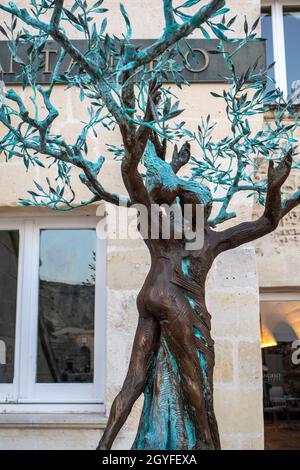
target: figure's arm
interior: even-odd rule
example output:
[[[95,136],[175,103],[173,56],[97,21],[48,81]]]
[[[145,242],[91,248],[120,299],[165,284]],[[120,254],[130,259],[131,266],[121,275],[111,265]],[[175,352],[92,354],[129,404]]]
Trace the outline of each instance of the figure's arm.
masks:
[[[268,172],[268,186],[264,213],[260,218],[254,221],[245,222],[220,232],[216,232],[215,241],[215,247],[216,255],[224,251],[235,248],[241,245],[255,240],[275,230],[281,220],[286,214],[300,203],[300,195],[298,191],[286,201],[282,202],[281,190],[290,173],[292,166],[292,150],[290,150],[279,164],[275,167],[273,161],[270,160]]]
[[[125,152],[121,168],[123,181],[133,204],[140,203],[150,207],[151,202],[149,194],[142,177],[138,169],[139,164],[143,156],[152,131],[151,123],[153,120],[153,108],[159,104],[160,98],[160,90],[161,84],[153,80],[149,85],[147,102],[142,123],[137,127],[129,125],[120,127]],[[131,85],[127,75],[122,78],[127,83],[125,87],[123,83],[123,94],[131,96],[132,104],[135,100],[133,85]],[[132,87],[131,92],[128,88]]]

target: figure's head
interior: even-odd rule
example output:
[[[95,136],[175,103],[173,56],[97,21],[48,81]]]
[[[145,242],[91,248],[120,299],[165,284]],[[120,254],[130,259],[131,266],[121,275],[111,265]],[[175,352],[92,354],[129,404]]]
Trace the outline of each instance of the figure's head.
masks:
[[[170,164],[158,157],[156,152],[155,147],[151,141],[149,141],[146,148],[143,158],[143,163],[147,169],[146,178],[146,183],[147,187],[151,192],[154,187],[157,188],[159,187],[164,193],[168,190],[173,192],[178,188],[179,178],[176,176],[171,167]]]
[[[157,153],[156,152],[154,144],[149,140],[146,147],[142,160],[142,162],[145,166],[146,167],[148,172],[156,172],[160,170],[164,165],[168,165],[165,161],[158,157]]]

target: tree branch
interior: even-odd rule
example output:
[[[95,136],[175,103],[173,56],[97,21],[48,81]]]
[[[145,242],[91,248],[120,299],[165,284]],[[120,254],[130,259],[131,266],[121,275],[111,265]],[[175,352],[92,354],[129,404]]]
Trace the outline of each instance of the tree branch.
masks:
[[[138,171],[138,165],[144,153],[148,139],[150,138],[152,130],[147,124],[154,120],[153,109],[157,104],[160,98],[159,89],[161,85],[154,81],[149,87],[148,99],[144,117],[144,124],[141,124],[135,135],[135,139],[136,145],[132,145],[132,136],[129,136],[126,128],[122,132],[124,145],[126,150],[125,154],[125,158],[122,164],[122,174],[125,185],[133,202],[142,202],[149,205],[150,201],[149,195],[141,177]],[[128,62],[126,66],[126,71],[134,69],[147,64],[167,50],[171,46],[183,38],[187,36],[202,23],[204,22],[214,13],[225,4],[225,0],[213,0],[207,5],[199,10],[191,19],[180,26],[175,22],[173,14],[172,1],[168,0],[164,2],[164,11],[166,24],[166,28],[162,38],[140,52],[134,54],[135,58],[132,62]],[[178,171],[190,158],[189,150],[186,145],[174,159],[173,166]]]
[[[182,24],[172,28],[167,28],[163,36],[152,44],[136,54],[135,60],[129,63],[126,67],[127,70],[134,69],[142,65],[145,65],[151,62],[157,57],[162,54],[168,49],[182,39],[188,36],[197,28],[204,23],[216,12],[225,5],[225,0],[211,0],[208,4],[199,9],[190,19]],[[169,17],[169,7],[168,9],[168,19]],[[171,2],[164,2],[168,4]]]
[[[285,156],[276,168],[274,166],[274,162],[271,160],[269,164],[268,177],[268,187],[265,206],[265,210],[264,215],[269,219],[271,223],[277,226],[279,222],[282,217],[281,190],[282,187],[289,175],[292,167],[292,158],[293,150],[291,149]]]
[[[64,0],[55,0],[54,5],[54,10],[51,18],[51,22],[52,27],[57,28],[58,28],[60,21],[62,13],[64,2]]]
[[[44,133],[37,141],[37,138],[29,140],[24,137],[18,129],[14,128],[4,116],[0,114],[0,120],[17,138],[20,143],[28,150],[32,150],[37,153],[45,155],[72,165],[83,170],[85,175],[80,177],[81,180],[98,199],[117,205],[121,205],[130,206],[130,201],[128,198],[120,196],[116,194],[108,192],[100,183],[97,178],[104,161],[103,156],[95,163],[85,160],[73,149],[73,147],[60,140],[59,142],[60,150],[53,147],[53,141],[50,136],[46,141]],[[28,112],[25,107],[21,109],[25,118],[24,122],[33,122],[34,126],[39,130],[39,122],[33,120],[28,116]],[[20,106],[24,106],[22,102],[20,102]]]
[[[144,153],[147,143],[152,131],[152,127],[145,125],[153,121],[153,107],[157,105],[160,99],[160,94],[159,90],[162,85],[155,80],[153,80],[149,85],[148,96],[146,108],[143,121],[146,124],[141,124],[135,133],[133,135],[126,127],[121,129],[125,150],[125,156],[122,165],[122,177],[127,190],[133,203],[143,203],[149,207],[151,202],[148,192],[144,184],[143,179],[138,170],[139,163]]]
[[[281,217],[283,217],[288,214],[288,213],[299,205],[300,205],[300,190],[297,191],[285,201],[284,200],[283,205],[281,213]]]
[[[212,220],[210,220],[210,226],[214,227],[219,224],[234,218],[236,217],[236,213],[227,211],[229,205],[233,197],[239,190],[239,183],[242,176],[243,169],[245,168],[245,164],[240,153],[236,154],[238,160],[236,172],[232,183],[230,187],[227,192],[226,196],[224,196],[222,205],[217,216]]]
[[[100,183],[94,176],[89,167],[84,164],[80,167],[83,169],[84,173],[79,176],[82,183],[86,185],[91,192],[101,200],[103,200],[107,202],[118,206],[123,205],[121,206],[129,207],[131,204],[130,200],[117,194],[111,193],[104,189],[104,188]]]
[[[119,123],[127,120],[122,110],[113,97],[110,88],[103,78],[101,72],[95,68],[93,64],[77,49],[59,27],[57,20],[61,18],[60,5],[54,10],[53,15],[55,14],[56,22],[48,24],[30,16],[26,9],[19,9],[16,5],[11,2],[9,7],[0,4],[0,9],[9,13],[17,17],[26,24],[34,28],[44,32],[52,37],[70,56],[74,61],[80,65],[93,80],[99,83],[99,94],[109,111]]]
[[[167,139],[165,138],[163,138],[161,142],[156,132],[154,130],[150,135],[151,142],[153,143],[157,155],[160,159],[165,160],[166,156],[167,146]]]
[[[174,16],[173,5],[173,0],[163,0],[163,4],[165,21],[166,28],[165,29],[165,33],[168,34],[168,32],[177,26],[178,26]]]
[[[191,148],[189,142],[186,142],[181,148],[178,152],[178,147],[179,146],[175,145],[173,154],[172,159],[171,166],[175,174],[177,174],[182,167],[186,165],[189,161],[191,157]]]
[[[141,153],[140,158],[141,158],[144,152],[145,145],[150,137],[152,132],[152,128],[146,124],[148,124],[154,121],[154,117],[153,113],[154,109],[158,104],[160,100],[161,95],[160,94],[160,89],[162,84],[157,82],[157,80],[153,80],[149,85],[148,95],[147,99],[147,103],[143,120],[143,123],[139,127],[136,132],[136,140],[138,144],[140,144],[141,149],[140,152]]]
[[[293,149],[291,149],[284,157],[280,163],[275,167],[272,159],[269,164],[268,177],[268,184],[265,208],[263,215],[258,220],[242,223],[221,232],[216,232],[216,255],[224,251],[235,248],[241,245],[255,240],[275,230],[283,216],[288,212],[287,207],[290,210],[298,204],[292,200],[289,204],[282,207],[282,203],[281,188],[289,176],[292,166],[292,161]]]
[[[93,197],[85,201],[81,201],[80,203],[76,204],[71,203],[65,199],[61,200],[62,199],[58,199],[55,201],[51,201],[45,202],[41,200],[40,202],[35,204],[36,205],[49,208],[49,209],[61,212],[65,212],[84,207],[88,206],[96,202],[101,201],[101,199],[97,196],[93,196]],[[30,200],[19,199],[19,200],[23,206],[32,205]]]

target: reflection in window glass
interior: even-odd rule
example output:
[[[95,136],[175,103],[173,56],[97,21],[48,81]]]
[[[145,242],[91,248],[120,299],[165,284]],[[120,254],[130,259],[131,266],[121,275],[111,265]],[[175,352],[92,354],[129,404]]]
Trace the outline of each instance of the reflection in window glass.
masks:
[[[0,231],[0,383],[13,383],[14,375],[15,336],[16,318],[17,286],[18,268],[19,239],[19,235],[18,231]]]
[[[300,71],[299,54],[300,32],[300,12],[292,12],[284,11],[284,23],[285,43],[286,57],[287,77],[288,93],[294,92],[296,89],[300,88]]]
[[[271,65],[274,61],[273,39],[272,24],[272,18],[270,13],[266,13],[262,15],[261,24],[262,32],[262,36],[266,41],[266,61],[267,65]],[[268,81],[267,88],[267,92],[273,89],[275,85],[270,81]],[[274,67],[268,71],[268,75],[273,79],[275,78],[274,73]]]
[[[96,230],[83,229],[85,230],[42,230],[40,245],[39,302],[39,332],[37,378],[37,383],[70,382],[93,382],[94,354],[94,315],[95,281]]]
[[[261,302],[261,340],[264,382],[263,381],[265,429],[266,448],[271,450],[280,449],[299,449],[300,435],[300,340],[300,302],[294,301],[285,301],[273,302]]]

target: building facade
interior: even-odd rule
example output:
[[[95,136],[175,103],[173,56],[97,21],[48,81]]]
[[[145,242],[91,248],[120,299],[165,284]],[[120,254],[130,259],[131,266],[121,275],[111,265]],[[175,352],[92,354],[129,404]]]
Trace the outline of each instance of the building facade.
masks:
[[[94,205],[67,213],[58,213],[44,209],[20,207],[17,199],[26,198],[33,181],[42,184],[46,175],[45,170],[37,166],[26,171],[22,162],[14,159],[6,163],[0,154],[0,449],[94,449],[104,428],[111,403],[121,386],[127,370],[137,320],[136,297],[149,270],[150,258],[141,240],[116,240],[107,214],[108,229],[112,236],[105,241],[97,236],[97,226],[110,207]],[[296,209],[280,226],[276,232],[255,243],[227,252],[215,261],[208,280],[208,307],[212,316],[213,334],[216,344],[215,393],[215,409],[219,425],[223,449],[264,449],[265,430],[271,442],[279,424],[286,430],[290,421],[296,426],[300,407],[300,371],[296,351],[300,337],[299,213]],[[262,12],[262,35],[267,38],[267,61],[276,61],[274,77],[285,95],[295,92],[300,75],[296,49],[300,34],[300,2],[291,0],[243,0],[239,2],[227,0],[233,15],[238,14],[234,36],[242,37],[245,14],[251,25]],[[228,126],[221,100],[215,100],[209,92],[221,93],[226,84],[220,83],[216,74],[205,81],[197,81],[177,92],[184,110],[183,118],[193,130],[201,117],[208,114],[217,122],[216,133],[222,139]],[[161,34],[163,23],[160,0],[124,0],[136,39],[155,39]],[[78,94],[61,86],[56,86],[54,100],[60,115],[55,131],[73,142],[81,128],[86,112]],[[121,136],[104,132],[100,137],[90,136],[91,160],[102,154],[108,157],[101,175],[110,191],[125,194],[118,163],[107,153],[106,142],[118,144]],[[142,403],[141,397],[115,443],[115,449],[128,449],[134,439]],[[250,198],[237,198],[232,204],[239,214],[238,221],[255,218],[260,210]],[[123,22],[116,1],[109,4],[108,26],[116,34],[122,34]],[[88,195],[77,177],[72,184],[80,201]],[[253,117],[253,128],[261,129],[273,115]],[[15,88],[31,107],[30,91],[15,84]],[[207,73],[210,65],[203,54],[203,73]],[[288,189],[299,188],[299,182],[295,176]],[[75,40],[80,38],[72,29],[69,36]],[[55,50],[49,57],[49,74]],[[17,4],[26,7],[26,1],[18,0]]]

